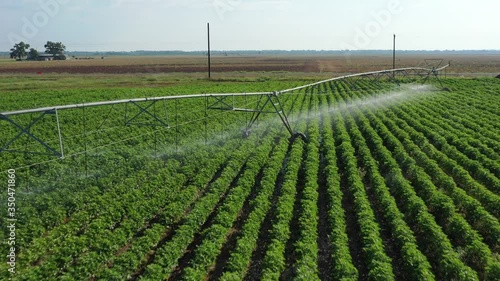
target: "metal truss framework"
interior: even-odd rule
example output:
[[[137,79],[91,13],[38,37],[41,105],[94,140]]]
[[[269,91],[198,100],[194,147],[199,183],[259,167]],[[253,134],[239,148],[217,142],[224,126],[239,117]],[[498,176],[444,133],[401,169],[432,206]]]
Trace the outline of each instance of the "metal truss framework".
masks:
[[[152,106],[155,109],[154,106],[161,100],[154,100],[150,102],[144,102],[144,107],[140,102],[136,101],[131,101],[128,103],[126,103],[125,122],[126,126],[134,125],[141,126],[162,126],[166,128],[170,129],[170,125],[168,123],[168,116],[166,108],[164,103],[165,116],[166,120],[162,120],[156,113],[156,110],[152,112],[149,111]],[[152,119],[153,123],[139,123],[137,122],[133,123],[133,121],[143,114],[150,116]],[[139,112],[131,117],[128,117],[128,104],[131,104],[138,108],[139,108]]]
[[[207,110],[222,110],[252,113],[251,117],[247,123],[245,134],[249,134],[252,128],[261,115],[268,113],[278,115],[292,138],[301,137],[305,138],[304,134],[293,130],[283,106],[280,96],[304,90],[307,95],[309,89],[323,84],[345,82],[352,89],[356,89],[359,81],[366,79],[373,83],[379,83],[381,79],[385,78],[398,84],[396,77],[402,77],[419,76],[424,78],[423,83],[427,82],[430,77],[436,77],[442,86],[439,76],[439,72],[448,67],[449,64],[439,68],[435,67],[430,68],[418,67],[394,69],[347,75],[333,78],[302,86],[280,91],[248,93],[205,94],[168,96],[151,98],[144,98],[120,100],[56,106],[14,111],[0,113],[0,121],[6,121],[18,130],[17,135],[10,139],[4,146],[0,148],[0,152],[19,152],[51,155],[64,158],[64,147],[58,111],[82,108],[123,104],[127,105],[125,116],[125,125],[161,126],[170,129],[167,109],[164,102],[171,100],[205,98]],[[55,115],[59,148],[54,148],[30,131],[32,127],[48,115]],[[46,149],[47,153],[13,150],[8,149],[16,140],[20,139],[24,134]],[[234,97],[253,96],[259,97],[255,108],[236,108]],[[23,115],[28,114],[40,114],[27,125],[23,125],[13,120],[12,116]],[[164,119],[157,114],[155,105],[161,101],[163,102],[165,114]],[[152,123],[143,123],[133,122],[143,115],[151,118]],[[138,108],[139,112],[130,117],[128,115],[128,105]]]
[[[20,132],[9,141],[1,148],[0,147],[0,152],[25,152],[27,151],[10,150],[8,149],[13,143],[24,135],[26,135],[30,138],[34,140],[44,147],[45,147],[49,154],[52,154],[61,158],[64,158],[64,147],[63,145],[61,129],[58,111],[57,107],[56,109],[50,110],[42,111],[40,115],[25,126],[19,124],[4,114],[0,114],[0,120],[4,120],[11,124],[20,131]],[[42,120],[46,115],[54,115],[56,118],[57,132],[59,140],[59,151],[55,148],[50,147],[48,144],[35,135],[30,131],[31,128]],[[33,151],[29,153],[34,153]]]

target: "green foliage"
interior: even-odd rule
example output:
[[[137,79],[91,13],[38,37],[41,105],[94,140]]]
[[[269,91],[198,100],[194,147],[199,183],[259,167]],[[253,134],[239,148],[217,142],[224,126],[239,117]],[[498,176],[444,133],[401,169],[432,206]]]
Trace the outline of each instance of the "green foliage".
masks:
[[[10,54],[10,58],[17,59],[22,59],[27,56],[27,54],[26,50],[30,48],[30,45],[23,42],[19,42],[21,43],[16,43],[13,48],[10,49],[11,53]]]
[[[408,97],[391,101],[384,100],[383,95],[394,88],[389,83],[372,84],[361,81],[355,90],[347,83],[327,83],[282,96],[282,100],[295,130],[305,132],[307,141],[298,138],[289,143],[287,132],[272,114],[264,114],[249,138],[241,139],[239,130],[246,125],[243,113],[205,111],[205,101],[190,99],[175,106],[168,102],[163,109],[170,113],[177,109],[176,121],[184,126],[168,129],[122,125],[125,108],[93,108],[86,111],[60,112],[65,148],[70,158],[55,161],[38,155],[0,154],[2,171],[19,166],[17,241],[18,245],[17,275],[9,276],[6,263],[0,264],[0,279],[25,280],[164,280],[168,279],[197,280],[215,279],[228,280],[258,279],[333,280],[498,280],[500,273],[500,150],[500,141],[498,113],[500,83],[492,79],[445,79],[452,92],[411,92],[402,87]],[[266,80],[258,83],[217,81],[178,85],[160,89],[64,90],[51,91],[34,89],[3,94],[0,98],[4,110],[122,98],[217,91],[236,92],[278,89],[291,82]],[[47,140],[56,139],[50,119],[30,128],[31,132]],[[248,97],[234,102],[239,106],[256,104],[257,99]],[[0,123],[3,137],[17,132],[5,123]],[[18,116],[17,122],[28,125],[32,117]],[[9,234],[5,229],[0,234],[3,242]],[[321,224],[328,226],[327,231],[319,231]],[[350,237],[351,229],[360,229]],[[0,202],[7,201],[3,192]],[[34,162],[43,164],[24,167]]]
[[[45,51],[45,53],[50,54],[51,54],[54,56],[63,54],[66,48],[66,47],[62,42],[58,42],[46,41],[48,42],[44,45]]]
[[[28,58],[28,60],[32,60],[36,59],[39,55],[38,51],[36,49],[32,48],[31,48],[27,56]]]

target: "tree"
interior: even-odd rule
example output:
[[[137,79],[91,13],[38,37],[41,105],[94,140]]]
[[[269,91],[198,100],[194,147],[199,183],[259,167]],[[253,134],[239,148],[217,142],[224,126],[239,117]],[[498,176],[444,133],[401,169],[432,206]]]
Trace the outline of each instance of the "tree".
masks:
[[[39,53],[36,49],[32,48],[31,48],[29,53],[28,54],[28,59],[31,60],[35,60],[39,55]]]
[[[30,48],[30,45],[23,42],[22,42],[15,44],[13,48],[9,50],[11,51],[10,55],[10,58],[17,59],[21,59],[27,56],[27,54],[26,49]]]
[[[55,57],[57,55],[62,55],[66,48],[61,42],[54,42],[48,41],[46,45],[43,46],[46,48],[45,53],[51,54]]]

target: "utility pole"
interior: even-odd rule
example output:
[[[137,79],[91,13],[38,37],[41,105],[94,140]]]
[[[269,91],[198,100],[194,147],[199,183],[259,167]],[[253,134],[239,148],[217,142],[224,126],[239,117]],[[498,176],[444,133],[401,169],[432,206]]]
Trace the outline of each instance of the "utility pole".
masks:
[[[208,78],[211,79],[211,58],[210,41],[210,25],[211,24],[207,23],[207,27],[208,41]]]
[[[394,33],[393,44],[393,69],[396,69],[396,36]],[[393,72],[393,79],[395,76],[395,72]]]
[[[395,67],[396,61],[396,36],[394,33],[393,48],[393,69],[397,68]]]

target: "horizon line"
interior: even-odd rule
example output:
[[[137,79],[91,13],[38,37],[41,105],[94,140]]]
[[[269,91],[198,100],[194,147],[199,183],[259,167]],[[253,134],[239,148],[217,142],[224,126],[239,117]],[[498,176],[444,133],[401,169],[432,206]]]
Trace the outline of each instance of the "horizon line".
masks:
[[[349,53],[372,52],[392,52],[392,49],[373,49],[351,50],[325,50],[303,49],[295,49],[291,50],[281,49],[250,49],[246,50],[211,50],[211,53],[223,53],[254,52],[276,52],[289,53],[300,52],[307,53],[305,52],[316,53]],[[144,50],[138,49],[136,50],[89,50],[91,51],[83,50],[68,50],[64,53],[136,53],[140,52],[147,53],[157,53],[161,52],[166,53],[207,53],[207,50]],[[397,50],[397,52],[500,52],[500,49],[437,49],[433,50],[419,49],[406,49],[404,50]],[[10,53],[10,49],[9,51],[0,51],[0,53]]]

